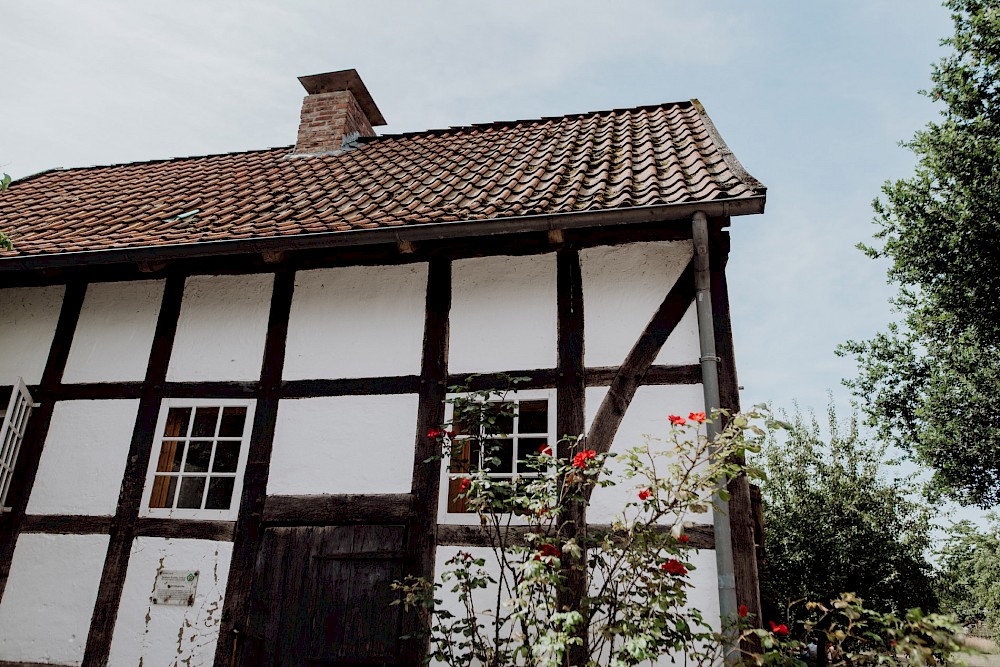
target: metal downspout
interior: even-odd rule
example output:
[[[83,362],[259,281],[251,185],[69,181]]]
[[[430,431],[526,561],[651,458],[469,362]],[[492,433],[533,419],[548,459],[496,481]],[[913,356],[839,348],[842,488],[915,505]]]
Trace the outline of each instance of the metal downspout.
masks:
[[[707,215],[699,210],[692,216],[692,235],[694,247],[696,302],[701,355],[700,360],[706,414],[711,415],[720,408],[720,396],[718,367],[719,359],[716,354],[714,324],[710,287],[711,283]],[[737,604],[733,552],[728,503],[720,497],[719,491],[725,488],[727,480],[722,480],[713,495],[714,509],[713,523],[719,592],[720,614],[723,632],[723,644],[725,663],[732,666],[739,661],[738,640],[734,624],[737,617]],[[714,441],[722,426],[716,418],[707,424],[708,438]]]

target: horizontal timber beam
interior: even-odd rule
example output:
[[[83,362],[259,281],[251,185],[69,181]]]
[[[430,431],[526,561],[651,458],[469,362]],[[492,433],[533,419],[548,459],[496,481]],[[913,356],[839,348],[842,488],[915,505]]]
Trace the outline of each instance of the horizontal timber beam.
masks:
[[[490,533],[479,525],[437,524],[438,546],[492,547],[493,543]],[[701,549],[714,549],[713,528],[711,524],[697,524],[684,529],[689,538],[686,546]],[[506,543],[515,546],[526,546],[526,534],[539,532],[539,527],[524,525],[512,525],[501,529],[506,535]],[[588,524],[587,530],[590,535],[600,538],[609,533],[613,534],[619,530],[609,524]],[[670,526],[662,526],[662,532],[670,531]]]
[[[383,524],[405,523],[414,516],[412,494],[329,494],[307,495],[270,495],[266,497],[263,515],[263,523],[289,525]]]

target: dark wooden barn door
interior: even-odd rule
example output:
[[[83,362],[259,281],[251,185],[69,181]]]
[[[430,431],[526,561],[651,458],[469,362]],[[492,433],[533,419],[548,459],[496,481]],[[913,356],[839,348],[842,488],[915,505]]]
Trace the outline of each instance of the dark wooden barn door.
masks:
[[[266,528],[257,561],[251,609],[240,645],[239,665],[266,667],[344,667],[403,664],[401,656],[402,613],[400,606],[390,604],[395,598],[390,583],[403,578],[406,537],[406,526],[379,525],[375,526],[319,526]]]

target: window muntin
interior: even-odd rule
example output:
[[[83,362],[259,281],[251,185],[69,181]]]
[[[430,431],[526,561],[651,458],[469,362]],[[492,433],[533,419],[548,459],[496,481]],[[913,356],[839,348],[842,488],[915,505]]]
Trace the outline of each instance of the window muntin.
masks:
[[[253,403],[249,401],[219,400],[189,400],[171,399],[164,402],[157,427],[143,501],[143,514],[149,516],[168,516],[180,518],[236,518],[253,416]]]
[[[23,379],[19,377],[15,384],[6,410],[1,412],[2,422],[0,426],[0,512],[6,512],[11,510],[6,503],[7,495],[13,479],[14,470],[22,441],[26,431],[28,419],[34,404]]]
[[[527,467],[527,457],[553,446],[556,441],[553,435],[555,428],[554,392],[546,390],[526,390],[510,394],[497,402],[509,404],[513,407],[513,415],[500,419],[493,430],[498,433],[487,439],[481,434],[470,433],[460,424],[453,424],[454,435],[449,459],[445,468],[446,482],[445,513],[453,519],[471,516],[465,500],[459,497],[461,480],[472,470],[486,470],[489,477],[497,479],[524,479],[537,477],[540,473]]]

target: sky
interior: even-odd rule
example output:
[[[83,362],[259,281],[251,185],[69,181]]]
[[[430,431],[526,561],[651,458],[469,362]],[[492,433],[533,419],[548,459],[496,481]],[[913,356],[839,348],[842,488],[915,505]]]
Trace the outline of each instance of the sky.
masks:
[[[767,2],[642,0],[515,0],[487,3],[464,0],[298,0],[289,2],[174,0],[168,2],[38,0],[0,5],[0,169],[17,178],[50,169],[255,149],[294,143],[303,91],[296,76],[356,67],[389,124],[378,131],[393,133],[501,120],[524,119],[698,98],[746,169],[769,188],[765,215],[733,218],[729,276],[734,334],[743,403],[825,411],[830,396],[846,415],[851,397],[840,381],[855,374],[854,361],[834,355],[839,342],[870,337],[893,318],[884,264],[866,258],[855,246],[873,234],[871,204],[884,180],[908,176],[915,160],[899,143],[935,117],[938,109],[916,91],[928,87],[931,65],[945,53],[938,42],[952,31],[948,13],[934,0],[771,0]]]

